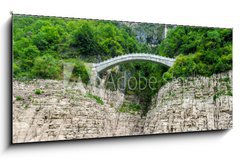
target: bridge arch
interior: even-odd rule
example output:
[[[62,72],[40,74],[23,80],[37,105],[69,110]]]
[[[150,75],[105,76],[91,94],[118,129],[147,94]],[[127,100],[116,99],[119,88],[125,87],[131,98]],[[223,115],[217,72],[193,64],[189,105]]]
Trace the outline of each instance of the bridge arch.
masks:
[[[99,73],[105,70],[121,63],[127,62],[130,61],[140,61],[138,60],[145,61],[151,61],[153,62],[162,64],[167,66],[170,67],[174,64],[175,60],[175,59],[152,54],[140,53],[131,53],[133,54],[128,54],[120,56],[115,57],[102,62],[93,64],[93,70],[97,73]]]

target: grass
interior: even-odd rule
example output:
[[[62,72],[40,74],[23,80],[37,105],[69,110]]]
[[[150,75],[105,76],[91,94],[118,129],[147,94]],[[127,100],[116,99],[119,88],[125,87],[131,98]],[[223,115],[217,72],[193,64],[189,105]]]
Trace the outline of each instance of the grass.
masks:
[[[85,96],[91,99],[93,99],[99,104],[103,105],[104,103],[102,99],[98,96],[94,95],[90,93],[87,93]]]

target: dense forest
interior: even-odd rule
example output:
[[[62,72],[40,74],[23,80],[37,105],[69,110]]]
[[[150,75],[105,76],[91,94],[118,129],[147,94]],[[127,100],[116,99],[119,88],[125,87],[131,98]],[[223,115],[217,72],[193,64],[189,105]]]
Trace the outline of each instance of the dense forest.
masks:
[[[143,112],[146,112],[150,103],[152,98],[163,84],[165,84],[166,80],[170,80],[176,77],[187,77],[194,74],[206,76],[232,69],[232,29],[211,28],[182,26],[170,26],[166,38],[163,38],[164,25],[158,24],[134,23],[97,20],[76,19],[14,15],[13,18],[13,78],[19,80],[28,80],[37,78],[44,79],[52,79],[61,80],[63,77],[63,66],[64,62],[70,62],[75,64],[72,79],[76,78],[80,75],[85,84],[89,79],[85,63],[99,62],[117,56],[130,53],[150,53],[173,58],[177,58],[174,66],[170,68],[149,62],[136,62],[121,64],[120,71],[127,71],[129,75],[137,77],[142,76],[148,79],[153,76],[157,78],[157,83],[153,86],[155,89],[146,88],[145,90],[136,89],[132,91],[126,89],[124,93],[129,94],[133,94],[139,97],[142,107]],[[120,74],[115,72],[114,79]],[[162,78],[163,74],[165,78]]]
[[[13,21],[13,34],[14,74],[14,78],[20,79],[23,78],[27,79],[38,78],[62,79],[62,65],[65,60],[71,61],[80,67],[79,71],[84,71],[83,61],[88,62],[97,62],[116,56],[132,52],[139,52],[141,47],[135,38],[129,35],[126,28],[118,28],[116,23],[105,21],[81,20],[43,17],[29,16],[14,16]]]

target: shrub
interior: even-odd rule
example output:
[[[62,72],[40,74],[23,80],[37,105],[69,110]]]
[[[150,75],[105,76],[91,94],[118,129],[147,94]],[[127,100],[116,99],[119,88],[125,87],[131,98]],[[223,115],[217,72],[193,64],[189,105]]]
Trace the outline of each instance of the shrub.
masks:
[[[139,112],[142,108],[142,106],[138,104],[134,103],[129,103],[125,102],[120,106],[119,111],[120,112],[126,113],[135,114],[135,112]]]
[[[69,63],[73,65],[73,72],[71,72],[70,80],[73,81],[78,81],[79,77],[81,79],[83,83],[87,84],[90,79],[88,72],[88,69],[84,62],[80,60],[76,59],[68,59],[63,62]]]
[[[14,62],[13,65],[13,77],[16,78],[19,74],[21,71],[21,70],[18,64]]]
[[[44,91],[40,89],[35,89],[34,91],[36,95],[42,95],[40,94],[44,93]]]
[[[19,101],[24,99],[20,96],[16,96],[16,100]]]
[[[34,77],[46,79],[59,79],[61,74],[61,69],[59,60],[56,59],[52,56],[48,54],[44,54],[46,55],[36,57],[34,61],[34,64],[31,71]]]

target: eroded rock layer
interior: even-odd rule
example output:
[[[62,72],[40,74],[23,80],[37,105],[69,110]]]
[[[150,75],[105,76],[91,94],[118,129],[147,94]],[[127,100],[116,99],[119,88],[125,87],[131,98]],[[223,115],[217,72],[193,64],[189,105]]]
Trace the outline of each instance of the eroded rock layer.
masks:
[[[125,97],[121,92],[112,92],[108,90],[92,87],[87,87],[85,91],[74,89],[64,89],[62,81],[46,80],[36,80],[27,82],[13,81],[13,143],[30,142],[58,140],[64,140],[118,136],[180,132],[193,131],[200,131],[224,129],[228,129],[232,127],[232,72],[230,72],[214,75],[208,78],[202,77],[193,78],[188,80],[175,80],[162,87],[153,101],[152,105],[146,116],[142,116],[138,113],[132,114],[119,112],[119,107],[123,104]],[[103,103],[100,103],[94,99],[86,95],[88,91],[100,97]],[[37,93],[36,90],[42,90]]]

